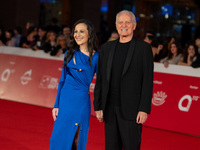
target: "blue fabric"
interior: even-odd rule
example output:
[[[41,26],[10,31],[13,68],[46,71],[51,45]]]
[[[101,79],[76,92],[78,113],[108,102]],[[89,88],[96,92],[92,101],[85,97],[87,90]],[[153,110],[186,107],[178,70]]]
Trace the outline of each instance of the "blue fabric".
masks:
[[[89,88],[94,75],[96,73],[99,53],[95,52],[92,58],[92,66],[90,65],[89,60],[89,56],[86,55],[79,50],[75,50],[74,54],[76,63],[75,65],[72,58],[65,68],[63,68],[62,73],[58,87],[57,95],[55,103],[54,108],[59,108],[59,112],[56,121],[55,121],[53,130],[50,141],[50,150],[71,150],[72,145],[74,137],[79,125],[79,136],[78,150],[86,150],[86,146],[88,134],[90,118],[91,105],[90,101]]]

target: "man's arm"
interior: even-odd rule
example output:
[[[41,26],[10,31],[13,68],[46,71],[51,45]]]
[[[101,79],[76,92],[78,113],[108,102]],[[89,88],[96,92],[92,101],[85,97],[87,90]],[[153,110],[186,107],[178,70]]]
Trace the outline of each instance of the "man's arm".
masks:
[[[96,78],[96,82],[94,92],[94,101],[93,101],[95,113],[98,120],[101,122],[103,121],[103,115],[102,100],[101,95],[102,97],[102,62],[103,54],[102,49],[99,54],[98,63]]]
[[[152,90],[153,92],[153,70],[154,66],[153,61],[153,57],[151,47],[150,45],[147,45],[145,51],[144,49],[143,60],[143,78],[142,85],[141,98],[139,107],[138,111],[145,112],[149,114],[151,110]]]

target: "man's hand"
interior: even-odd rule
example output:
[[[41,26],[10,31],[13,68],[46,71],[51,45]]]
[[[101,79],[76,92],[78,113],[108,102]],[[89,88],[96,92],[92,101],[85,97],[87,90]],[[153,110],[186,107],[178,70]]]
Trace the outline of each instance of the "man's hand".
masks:
[[[103,110],[98,110],[100,111],[95,111],[96,117],[99,121],[99,122],[103,122]]]
[[[136,123],[141,124],[145,123],[145,122],[147,119],[147,113],[145,112],[139,111],[136,119]]]

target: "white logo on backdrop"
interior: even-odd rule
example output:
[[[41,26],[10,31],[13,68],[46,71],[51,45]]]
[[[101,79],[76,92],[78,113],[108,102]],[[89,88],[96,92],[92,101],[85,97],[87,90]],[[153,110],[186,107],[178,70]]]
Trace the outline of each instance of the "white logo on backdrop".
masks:
[[[190,89],[195,89],[195,90],[199,89],[199,87],[191,85],[190,84]]]
[[[23,76],[21,76],[20,80],[21,78],[21,84],[24,85],[28,84],[30,80],[32,80],[31,76],[32,74],[32,69],[31,69],[27,71],[26,71]]]
[[[58,85],[58,81],[59,83],[58,78],[55,78],[50,76],[44,75],[41,80],[39,86],[39,88],[48,89],[57,89]]]
[[[193,100],[197,101],[200,97],[198,96],[193,96],[193,99],[190,95],[186,95],[182,97],[179,102],[178,105],[179,110],[183,111],[188,112],[191,106]],[[186,101],[187,101],[187,105],[185,106],[183,106],[183,102]]]
[[[154,84],[158,84],[161,85],[162,83],[162,81],[160,81],[154,80],[153,82]]]
[[[161,91],[159,92],[158,90],[158,92],[153,94],[152,103],[153,104],[156,106],[159,106],[163,104],[164,103],[167,96],[165,92]]]
[[[14,61],[10,61],[10,64],[13,65],[16,63]]]
[[[11,74],[12,72],[13,74],[15,70],[14,69],[10,70],[11,69],[5,69],[2,74],[1,77],[1,79],[3,82],[7,82]]]
[[[89,91],[92,92],[94,91],[95,83],[91,83],[90,86]]]
[[[54,78],[52,77],[48,86],[48,89],[57,89],[58,85],[58,78]]]

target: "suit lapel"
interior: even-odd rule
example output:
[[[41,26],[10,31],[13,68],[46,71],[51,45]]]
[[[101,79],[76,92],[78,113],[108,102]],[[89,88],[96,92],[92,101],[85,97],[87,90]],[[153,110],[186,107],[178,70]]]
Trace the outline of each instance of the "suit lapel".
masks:
[[[117,40],[116,40],[111,48],[110,52],[109,53],[107,65],[107,80],[110,81],[111,72],[113,59],[114,53],[117,43],[119,39]]]
[[[122,75],[121,77],[123,77],[126,72],[127,71],[131,61],[135,48],[136,42],[136,38],[133,37],[130,44],[127,54],[124,65]]]

